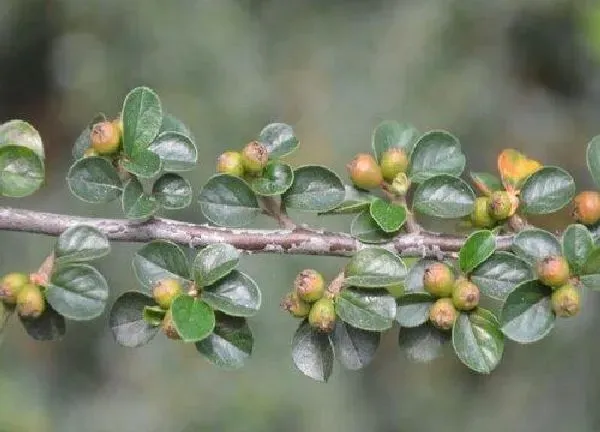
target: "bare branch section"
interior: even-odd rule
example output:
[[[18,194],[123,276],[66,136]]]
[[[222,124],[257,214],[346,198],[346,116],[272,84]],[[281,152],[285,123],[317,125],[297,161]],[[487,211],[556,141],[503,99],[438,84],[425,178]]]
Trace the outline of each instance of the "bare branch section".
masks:
[[[0,230],[34,233],[52,236],[57,236],[73,225],[84,224],[93,226],[105,233],[110,240],[126,242],[147,242],[157,239],[168,240],[188,247],[200,247],[216,243],[228,243],[243,251],[250,253],[266,253],[300,255],[351,256],[357,251],[368,246],[361,243],[346,233],[321,231],[302,228],[279,230],[233,229],[194,224],[166,219],[156,218],[143,223],[138,223],[123,219],[111,219],[91,218],[4,207],[0,207]],[[466,237],[446,235],[422,231],[417,233],[402,234],[389,243],[377,246],[393,250],[406,257],[433,257],[456,256]],[[508,249],[512,241],[512,236],[501,236],[497,238],[498,249]]]

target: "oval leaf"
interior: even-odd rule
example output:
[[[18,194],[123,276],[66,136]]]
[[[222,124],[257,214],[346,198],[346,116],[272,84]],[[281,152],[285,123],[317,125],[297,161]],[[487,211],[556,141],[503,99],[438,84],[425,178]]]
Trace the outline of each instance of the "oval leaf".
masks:
[[[551,293],[551,289],[543,285],[537,281],[528,281],[516,287],[508,296],[502,308],[502,331],[509,339],[523,344],[535,342],[543,338],[552,330],[555,320],[555,315],[552,310],[550,298]]]
[[[238,266],[240,253],[236,248],[228,244],[216,244],[210,245],[198,252],[193,263],[193,274],[196,284],[200,287],[211,285],[227,275]]]
[[[299,326],[294,335],[292,341],[292,358],[297,369],[307,376],[317,381],[326,382],[332,373],[333,368],[334,352],[332,343],[328,335],[314,330],[305,319]]]
[[[338,322],[331,337],[336,357],[344,367],[350,370],[358,370],[367,366],[373,358],[379,345],[381,336],[379,332],[375,332],[367,331],[355,328],[343,322]]]
[[[188,259],[182,249],[177,245],[168,241],[156,240],[145,245],[135,253],[133,260],[133,267],[135,275],[142,286],[150,293],[155,285],[160,281],[164,279],[176,279],[185,284],[189,279]]]
[[[267,196],[280,195],[290,188],[293,182],[294,176],[293,170],[289,165],[276,161],[272,161],[267,164],[260,177],[253,178],[250,182],[250,186],[255,193],[262,196]]]
[[[306,211],[317,212],[325,212],[333,209],[340,205],[343,201],[345,196],[345,189],[339,177],[333,171],[321,166],[304,166],[295,170],[293,183],[283,196],[283,200],[288,208]]]
[[[220,174],[211,177],[201,190],[198,201],[202,212],[207,219],[213,223],[220,226],[239,227],[247,225],[253,222],[256,217],[260,212],[260,209],[256,195],[243,180],[233,176],[224,174]]]
[[[586,156],[588,169],[597,187],[600,187],[600,135],[595,137],[588,143],[587,148]]]
[[[128,219],[143,220],[147,219],[153,215],[159,208],[159,204],[156,198],[145,193],[142,184],[133,176],[127,183],[124,188],[122,196],[122,208],[125,215]]]
[[[488,374],[496,368],[502,357],[504,346],[504,336],[501,331],[496,319],[490,320],[487,313],[480,313],[480,309],[470,313],[461,313],[455,322],[452,333],[452,337],[454,349],[461,362],[471,369],[479,373]]]
[[[261,293],[255,282],[245,274],[236,270],[232,270],[229,274],[212,285],[208,286],[203,289],[201,297],[204,301],[215,309],[223,312],[228,315],[246,317],[255,315],[260,308],[261,302]]]
[[[95,268],[84,264],[72,264],[63,267],[59,267],[52,276],[45,293],[48,303],[61,315],[69,319],[81,321],[93,319],[101,314],[105,308],[109,289],[106,280]]]
[[[382,121],[374,130],[372,136],[372,148],[377,161],[380,162],[382,154],[391,148],[398,148],[406,150],[406,154],[410,154],[415,143],[419,136],[417,129],[410,125],[406,124],[401,124],[395,121]]]
[[[377,198],[370,203],[370,214],[373,219],[382,230],[387,233],[391,233],[399,230],[406,220],[406,208],[403,206],[390,203],[379,198]]]
[[[343,290],[335,300],[335,305],[336,313],[341,320],[357,328],[370,331],[384,331],[392,327],[394,318],[396,314],[396,306],[395,299],[385,290],[372,290],[366,291],[348,288]]]
[[[121,194],[122,186],[119,176],[115,168],[109,160],[101,157],[87,157],[82,159],[77,160],[70,168],[67,176],[67,180],[70,191],[78,198],[83,201],[90,203],[106,203],[115,199]]]
[[[503,186],[501,180],[493,174],[485,172],[470,172],[470,176],[475,186],[479,191],[485,195],[489,196],[492,192],[502,190]]]
[[[347,264],[345,268],[345,276],[344,285],[351,286],[369,288],[377,288],[393,286],[402,283],[406,275],[407,271],[405,264],[397,255],[384,249],[378,248],[368,248],[357,252]]]
[[[106,255],[110,252],[110,244],[105,234],[98,229],[94,227],[86,225],[75,225],[64,231],[59,237],[55,246],[54,251],[56,262],[61,264],[73,262],[80,262],[91,261],[102,257]]]
[[[499,155],[497,161],[497,166],[504,186],[507,191],[518,191],[525,180],[533,173],[542,168],[542,165],[537,161],[529,158],[515,149],[504,149]]]
[[[462,153],[460,144],[457,138],[451,134],[445,131],[430,131],[421,136],[415,145],[411,157],[409,176],[413,182],[420,183],[432,177],[444,174],[458,176],[463,172],[465,164],[465,157]]]
[[[527,178],[522,187],[520,194],[520,207],[524,213],[531,214],[546,214],[555,212],[566,206],[571,200],[575,193],[575,184],[573,179],[570,174],[561,168],[553,167],[544,167],[531,175]]]
[[[44,177],[45,173],[43,161],[34,151],[29,148],[21,146],[10,145],[6,146],[0,146],[0,192],[3,196],[16,198],[30,195],[39,189],[44,182]]]
[[[360,213],[353,219],[350,230],[352,236],[364,243],[376,244],[387,243],[394,237],[395,233],[387,233],[382,230],[371,216],[370,211],[367,209]]]
[[[253,338],[252,333],[247,323],[246,319],[242,318],[228,316],[224,314],[218,314],[216,318],[216,323],[212,334],[195,344],[197,351],[206,359],[211,363],[226,370],[235,370],[243,367],[245,360],[250,357],[253,347]]]
[[[557,256],[562,254],[561,246],[557,238],[549,232],[539,229],[527,229],[520,232],[515,236],[512,247],[514,252],[520,257],[532,264],[548,256]]]
[[[163,112],[163,116],[159,134],[166,132],[176,132],[184,135],[188,137],[193,138],[193,136],[189,128],[178,118],[172,114]]]
[[[591,234],[587,228],[583,225],[578,224],[574,224],[567,227],[563,234],[562,243],[563,252],[568,262],[573,273],[577,275],[583,271],[586,261],[588,257],[594,249],[594,242]]]
[[[399,334],[399,345],[409,360],[418,363],[425,363],[430,362],[441,356],[443,352],[443,345],[450,340],[450,333],[439,330],[427,323],[415,328],[401,328]]]
[[[432,177],[420,184],[415,193],[413,200],[413,205],[415,209],[427,215],[442,218],[459,218],[467,215],[472,212],[475,199],[475,195],[469,185],[460,178],[447,175]]]
[[[409,293],[397,299],[396,320],[400,325],[402,327],[417,327],[427,322],[429,318],[429,311],[436,299],[427,293]]]
[[[516,256],[506,252],[497,252],[492,255],[487,260],[477,267],[471,275],[471,281],[477,285],[483,294],[496,299],[504,300],[514,288],[524,282],[535,278],[532,268],[529,264]]]
[[[496,247],[495,236],[489,230],[482,230],[473,233],[469,236],[460,250],[459,255],[459,262],[462,273],[469,273],[486,260],[494,253]]]
[[[155,181],[152,190],[152,196],[155,198],[159,205],[166,209],[173,210],[188,207],[192,201],[192,188],[188,180],[185,179],[177,174],[169,173],[165,173]]]
[[[171,308],[174,325],[183,342],[195,342],[200,341],[206,338],[212,333],[215,326],[215,314],[212,308],[208,304],[201,300],[185,295],[180,295],[172,303]]]
[[[270,158],[279,158],[289,154],[298,148],[299,141],[294,134],[292,126],[282,123],[273,123],[264,127],[259,136],[258,141],[265,145],[268,151]]]
[[[129,92],[124,101],[122,112],[123,130],[123,148],[126,155],[131,156],[139,152],[148,148],[159,132],[162,122],[162,110],[160,100],[157,94],[149,88],[145,87],[138,87]]]
[[[198,157],[196,145],[189,135],[173,131],[161,132],[150,145],[148,149],[159,157],[162,162],[162,168],[166,171],[180,172],[184,171],[188,171],[196,167]]]
[[[137,347],[148,343],[156,334],[159,330],[159,327],[151,325],[144,319],[144,308],[153,306],[155,303],[152,298],[142,293],[141,292],[126,292],[119,297],[112,306],[109,317],[109,324],[116,342],[121,345],[127,347]]]
[[[147,150],[141,150],[134,153],[126,159],[121,160],[121,165],[124,170],[140,178],[150,178],[155,176],[161,171],[161,161],[159,156]]]
[[[30,124],[22,120],[11,120],[0,125],[0,148],[6,146],[14,146],[25,147],[33,151],[43,162],[45,158],[43,143],[38,131]]]
[[[35,340],[40,341],[54,341],[61,340],[66,332],[66,325],[65,318],[49,306],[48,305],[41,316],[34,319],[29,319],[19,318],[27,334]]]
[[[344,185],[345,191],[345,197],[341,204],[329,211],[320,213],[321,214],[350,214],[359,213],[363,210],[368,209],[370,204],[376,197],[365,191],[357,189],[349,185]]]

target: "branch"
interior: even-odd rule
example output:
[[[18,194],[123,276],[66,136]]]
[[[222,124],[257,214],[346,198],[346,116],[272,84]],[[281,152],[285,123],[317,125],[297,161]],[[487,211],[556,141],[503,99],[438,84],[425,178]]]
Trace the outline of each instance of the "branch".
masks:
[[[156,218],[142,223],[121,219],[111,219],[91,218],[4,207],[0,207],[0,230],[33,233],[57,236],[73,225],[82,224],[94,226],[107,235],[109,240],[128,242],[147,242],[157,239],[167,240],[189,247],[200,247],[216,243],[228,243],[243,251],[250,253],[266,253],[300,255],[351,256],[358,250],[368,247],[346,233],[321,231],[302,228],[279,230],[234,229],[187,223],[168,219]],[[377,246],[393,250],[406,257],[433,257],[454,256],[465,241],[465,237],[422,231],[418,233],[401,234],[388,243]],[[508,249],[512,242],[512,235],[497,236],[497,249]]]

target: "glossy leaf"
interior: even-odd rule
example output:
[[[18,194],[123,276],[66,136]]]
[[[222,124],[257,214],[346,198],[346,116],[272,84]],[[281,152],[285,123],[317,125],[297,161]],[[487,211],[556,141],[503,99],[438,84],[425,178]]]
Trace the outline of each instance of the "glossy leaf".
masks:
[[[333,209],[340,205],[343,201],[345,196],[345,189],[339,177],[332,171],[327,168],[320,166],[304,166],[295,170],[293,183],[283,196],[283,200],[288,208],[306,211],[317,212],[325,212]]]
[[[478,266],[490,257],[494,253],[496,246],[495,236],[489,230],[481,230],[473,233],[469,236],[460,250],[459,255],[459,263],[461,271],[467,274],[473,271]]]
[[[502,190],[503,186],[501,180],[493,174],[485,172],[470,172],[470,176],[475,186],[479,191],[485,195],[489,196],[492,192]]]
[[[450,333],[439,330],[427,323],[418,327],[412,328],[401,328],[399,334],[399,346],[409,360],[418,363],[427,363],[432,361],[441,356],[443,352],[443,347],[450,339]]]
[[[294,335],[292,341],[292,358],[297,369],[305,375],[317,381],[326,382],[329,378],[333,369],[334,352],[333,345],[328,335],[317,331],[310,326],[307,320],[304,320],[299,326]]]
[[[326,212],[319,213],[321,214],[350,214],[359,213],[369,208],[370,204],[376,197],[365,191],[357,189],[349,185],[344,185],[345,192],[344,201],[335,208]]]
[[[500,251],[493,254],[484,262],[475,269],[471,275],[471,281],[477,285],[482,293],[493,298],[504,300],[514,288],[524,282],[536,278],[531,267],[527,262],[508,252]]]
[[[521,189],[520,198],[520,208],[524,213],[531,214],[546,214],[555,212],[566,206],[571,200],[575,194],[575,184],[573,179],[569,173],[562,169],[557,167],[544,167],[534,173],[526,179]]]
[[[518,191],[525,180],[533,173],[542,168],[542,165],[537,161],[529,158],[517,150],[511,149],[505,149],[499,154],[497,162],[498,170],[501,176],[502,182],[507,191]]]
[[[142,293],[130,291],[123,294],[116,300],[111,309],[109,317],[109,324],[116,342],[121,345],[127,347],[137,347],[148,343],[156,334],[159,330],[159,327],[149,324],[144,318],[144,309],[155,304],[152,298]]]
[[[375,244],[385,243],[390,241],[394,237],[395,233],[387,233],[382,230],[371,216],[369,210],[367,209],[360,213],[353,219],[350,230],[351,235],[364,243]]]
[[[459,176],[463,171],[465,164],[465,157],[462,153],[460,144],[457,138],[445,131],[430,131],[421,136],[415,145],[411,155],[411,161],[409,173],[410,179],[416,183],[420,183],[430,178],[444,174],[455,176]]]
[[[515,254],[532,264],[548,256],[555,256],[562,255],[562,251],[561,246],[557,238],[549,232],[539,229],[534,228],[532,229],[526,229],[520,232],[515,236],[512,247]]]
[[[344,285],[367,288],[377,288],[386,287],[402,283],[407,273],[406,267],[402,260],[395,254],[384,249],[378,248],[369,248],[358,251],[347,264],[345,268],[345,276]]]
[[[161,170],[161,161],[159,156],[148,150],[143,149],[138,151],[137,151],[127,158],[121,161],[121,166],[128,172],[140,178],[151,178],[157,175]]]
[[[291,126],[283,123],[273,123],[264,127],[259,136],[258,141],[265,145],[269,153],[269,157],[274,159],[282,157],[291,153],[298,148],[299,142],[295,135]]]
[[[215,326],[215,314],[212,308],[202,300],[185,295],[180,295],[172,303],[171,308],[174,325],[183,342],[197,342],[206,338],[212,333]]]
[[[355,328],[343,322],[337,322],[331,337],[336,357],[344,367],[350,370],[358,370],[367,366],[372,360],[379,345],[381,336],[379,332],[367,331]]]
[[[409,270],[404,282],[406,294],[413,293],[426,293],[423,284],[424,271],[428,266],[437,261],[429,258],[423,258],[416,262]]]
[[[588,257],[594,249],[594,241],[591,234],[584,225],[574,224],[567,227],[562,236],[562,247],[565,258],[568,260],[572,273],[579,275],[583,270]]]
[[[193,136],[189,128],[178,118],[172,114],[163,112],[163,116],[161,126],[159,131],[159,135],[165,132],[176,132],[184,135],[193,139]]]
[[[228,316],[224,314],[218,314],[216,317],[216,323],[212,334],[195,344],[197,351],[207,360],[211,363],[226,370],[233,370],[241,368],[252,353],[253,345],[253,338],[252,333],[247,323],[246,319],[242,318]]]
[[[372,148],[376,159],[379,163],[382,155],[390,148],[399,148],[404,150],[408,156],[419,136],[419,132],[413,126],[406,124],[401,124],[395,121],[382,121],[374,130],[372,136]]]
[[[29,319],[19,318],[27,334],[35,340],[40,341],[57,341],[62,339],[66,332],[66,325],[65,318],[59,314],[51,307],[47,306],[45,310],[41,316],[34,319]]]
[[[586,157],[588,169],[597,187],[600,187],[600,135],[593,138],[587,145]]]
[[[110,251],[110,244],[106,235],[97,228],[87,225],[75,225],[64,231],[59,237],[54,249],[55,259],[57,263],[62,264],[74,262],[80,262],[91,261],[107,255]]]
[[[123,132],[123,148],[126,155],[131,156],[142,151],[147,149],[159,132],[162,122],[162,110],[160,100],[158,96],[152,89],[145,87],[138,87],[129,92],[125,99],[122,110]]]
[[[166,279],[176,279],[183,283],[190,279],[187,257],[181,248],[177,245],[168,241],[156,240],[145,245],[134,254],[133,261],[133,267],[135,275],[140,283],[149,294],[153,287],[160,281]]]
[[[406,220],[407,214],[406,208],[403,206],[388,202],[379,198],[377,198],[370,203],[370,214],[373,219],[382,230],[387,233],[391,233],[399,230]]]
[[[122,196],[122,208],[125,215],[128,219],[141,220],[149,219],[158,209],[160,205],[156,197],[149,195],[144,192],[142,184],[133,176],[127,183],[124,188]]]
[[[395,318],[401,327],[417,327],[427,322],[429,318],[429,311],[436,299],[427,293],[409,293],[397,299],[396,317]]]
[[[385,290],[362,290],[350,288],[345,288],[335,300],[335,305],[336,313],[341,320],[354,327],[365,330],[372,331],[384,331],[392,327],[396,312],[396,306],[395,299]]]
[[[413,200],[413,205],[416,210],[427,215],[442,218],[459,218],[468,215],[472,212],[475,199],[475,195],[469,185],[460,178],[447,175],[439,175],[441,176],[432,177],[420,184],[415,193]]]
[[[213,223],[220,226],[239,227],[252,223],[261,210],[258,203],[257,197],[244,180],[230,175],[222,174],[213,176],[209,179],[200,192],[199,198],[200,208],[205,217]]]
[[[188,171],[194,169],[197,163],[198,155],[196,145],[189,135],[174,131],[161,132],[150,145],[148,150],[157,155],[162,162],[162,169],[171,172],[177,172]]]
[[[7,197],[22,197],[30,195],[39,189],[44,182],[44,178],[45,172],[43,160],[34,151],[27,147],[11,145],[0,146],[0,194]]]
[[[255,315],[260,308],[261,302],[261,293],[257,285],[250,277],[243,273],[233,269],[227,276],[222,278],[212,285],[204,287],[201,298],[208,304],[215,309],[232,316],[237,316],[246,317]]]
[[[100,157],[88,157],[77,160],[70,168],[67,176],[67,180],[70,191],[78,198],[83,201],[90,203],[106,203],[118,198],[122,191],[122,184],[116,169],[108,159]]]
[[[61,315],[69,319],[81,321],[93,319],[102,313],[106,305],[109,287],[103,276],[94,268],[85,264],[71,264],[58,268],[53,274],[45,292],[48,303]]]
[[[267,164],[260,177],[253,178],[250,182],[250,186],[255,193],[262,196],[267,196],[280,195],[290,188],[293,182],[294,176],[293,170],[289,165],[276,161],[272,161]]]
[[[186,208],[191,204],[193,192],[190,182],[177,174],[171,173],[165,173],[154,182],[152,190],[152,196],[155,198],[159,205],[166,209],[172,210]]]
[[[30,124],[22,120],[10,120],[10,121],[0,124],[0,148],[7,146],[12,146],[25,147],[31,150],[40,158],[43,164],[45,157],[44,149],[41,137],[38,131]]]
[[[240,253],[236,248],[231,245],[223,243],[210,245],[199,251],[194,260],[193,265],[193,274],[196,284],[201,287],[210,285],[229,274],[232,270],[236,268],[239,262]]]

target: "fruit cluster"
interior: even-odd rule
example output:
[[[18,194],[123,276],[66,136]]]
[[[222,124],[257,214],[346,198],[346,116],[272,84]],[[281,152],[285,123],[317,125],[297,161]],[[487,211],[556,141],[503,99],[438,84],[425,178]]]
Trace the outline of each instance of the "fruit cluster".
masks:
[[[553,290],[551,298],[552,309],[558,317],[570,317],[576,315],[580,309],[580,294],[574,284],[570,282],[570,270],[568,262],[563,256],[548,256],[539,261],[536,266],[536,272],[539,281]]]
[[[182,294],[183,290],[181,283],[176,279],[162,279],[153,288],[152,294],[156,303],[162,312],[164,312],[160,326],[164,333],[169,339],[178,340],[180,337],[175,327],[172,314],[171,306],[176,297]]]
[[[24,273],[15,273],[6,274],[0,281],[0,299],[6,307],[10,308],[14,307],[21,318],[28,319],[34,319],[38,318],[43,314],[47,307],[44,292],[44,287],[34,282],[36,277],[31,277]]]
[[[379,165],[371,154],[363,153],[357,154],[354,158],[347,166],[348,172],[352,182],[357,188],[369,190],[380,187],[384,181],[402,190],[397,191],[399,195],[404,195],[408,187],[408,179],[406,174],[409,164],[409,158],[406,152],[400,148],[391,148],[382,153]]]
[[[518,206],[518,198],[503,190],[491,192],[490,196],[477,197],[474,204],[473,210],[470,217],[474,227],[481,228],[491,228],[504,221],[515,213]]]
[[[243,148],[241,152],[235,151],[228,151],[223,153],[218,157],[217,161],[216,172],[231,175],[238,177],[242,177],[246,176],[253,177],[260,176],[267,165],[269,158],[268,150],[266,146],[257,141],[252,141]]]

